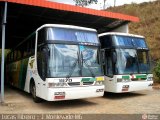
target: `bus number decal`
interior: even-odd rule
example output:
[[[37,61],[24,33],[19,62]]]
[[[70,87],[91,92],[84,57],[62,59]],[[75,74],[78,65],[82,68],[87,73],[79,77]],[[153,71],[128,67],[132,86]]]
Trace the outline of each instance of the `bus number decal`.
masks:
[[[72,82],[72,79],[68,78],[64,78],[66,79],[59,79],[59,82]]]

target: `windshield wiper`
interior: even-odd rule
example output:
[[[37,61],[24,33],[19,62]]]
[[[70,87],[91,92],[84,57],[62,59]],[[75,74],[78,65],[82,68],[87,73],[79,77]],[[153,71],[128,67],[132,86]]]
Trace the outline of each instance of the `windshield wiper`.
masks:
[[[76,67],[77,63],[79,63],[79,58],[80,60],[79,55],[79,53],[77,52],[78,59],[74,60],[76,61],[74,62],[72,68],[71,66],[71,71],[69,73],[66,77],[66,78],[70,78],[74,71]],[[88,68],[93,78],[94,76],[95,78],[95,75],[90,67],[90,65],[88,65],[88,63],[83,59],[83,55],[81,51],[81,66],[80,64],[81,68],[82,71],[83,63],[85,63],[85,64]]]
[[[90,69],[90,65],[88,65],[88,63],[83,59],[83,55],[81,51],[81,55],[82,59],[81,57],[82,61],[82,68],[83,66],[83,61],[88,68],[92,76],[92,77],[96,77],[95,76],[91,68]]]
[[[71,70],[67,76],[66,77],[66,78],[70,78],[74,71],[76,66],[79,61],[79,56],[77,51],[77,55],[78,57],[73,64],[71,68]]]

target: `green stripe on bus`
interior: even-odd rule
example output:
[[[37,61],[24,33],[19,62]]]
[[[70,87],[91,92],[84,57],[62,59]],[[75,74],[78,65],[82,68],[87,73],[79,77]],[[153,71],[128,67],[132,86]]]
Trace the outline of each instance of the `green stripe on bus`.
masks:
[[[136,78],[147,78],[147,75],[136,75]]]
[[[92,82],[96,81],[96,78],[82,78],[81,82]]]
[[[131,77],[127,76],[122,76],[122,79],[129,79]]]

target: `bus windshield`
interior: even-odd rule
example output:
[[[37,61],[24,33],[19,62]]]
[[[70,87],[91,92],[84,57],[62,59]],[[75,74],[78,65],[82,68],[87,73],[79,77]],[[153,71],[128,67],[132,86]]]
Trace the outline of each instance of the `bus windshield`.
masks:
[[[150,68],[148,55],[148,51],[141,51],[134,49],[116,49],[117,56],[116,69],[118,73],[119,74],[123,74],[138,73],[146,73],[150,72]]]
[[[142,48],[146,48],[147,49],[148,48],[144,38],[133,37],[127,36],[121,36],[115,35],[114,37],[113,35],[113,40],[114,40],[113,44],[116,46],[120,46],[131,47]]]
[[[49,40],[66,41],[75,42],[79,43],[80,42],[92,43],[99,44],[98,37],[97,38],[97,33],[92,31],[79,30],[75,29],[59,28],[48,28],[47,31],[47,38],[45,39]]]
[[[93,75],[97,76],[98,75],[102,75],[102,71],[99,63],[98,62],[98,47],[96,46],[91,46],[75,45],[57,44],[48,44],[49,52],[48,62],[47,77],[72,77],[70,76],[77,77],[88,77]]]

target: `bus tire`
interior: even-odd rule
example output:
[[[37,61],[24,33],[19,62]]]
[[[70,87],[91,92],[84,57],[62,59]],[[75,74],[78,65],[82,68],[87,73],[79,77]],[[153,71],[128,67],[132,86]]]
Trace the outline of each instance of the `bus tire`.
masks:
[[[31,81],[30,88],[30,92],[32,96],[34,102],[37,103],[39,103],[43,100],[41,99],[40,98],[36,96],[36,88],[34,80],[32,83]]]

